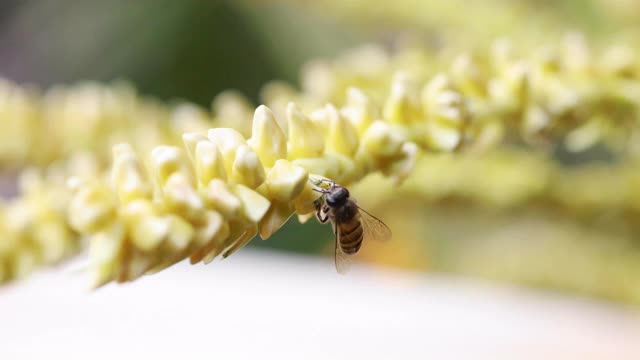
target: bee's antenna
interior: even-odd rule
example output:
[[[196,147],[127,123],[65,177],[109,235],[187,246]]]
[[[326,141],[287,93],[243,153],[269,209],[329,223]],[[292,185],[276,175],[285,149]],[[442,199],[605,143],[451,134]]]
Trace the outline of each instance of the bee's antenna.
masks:
[[[323,181],[323,179],[319,179],[314,177],[309,176],[308,179],[308,180],[311,184],[315,186],[319,186]]]
[[[310,182],[313,186],[313,190],[317,192],[325,194],[330,192],[329,191],[329,190],[324,188],[322,185],[324,183],[328,183],[332,189],[333,188],[335,187],[335,182],[332,180],[324,178],[316,178],[311,176],[308,178],[309,184]]]

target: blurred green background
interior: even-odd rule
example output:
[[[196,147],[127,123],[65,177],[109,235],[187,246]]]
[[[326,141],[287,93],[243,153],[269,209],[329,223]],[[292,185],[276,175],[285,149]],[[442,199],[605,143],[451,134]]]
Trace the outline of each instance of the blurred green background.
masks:
[[[227,89],[238,89],[256,102],[261,85],[272,79],[295,81],[298,69],[303,62],[318,55],[332,55],[339,49],[357,42],[357,36],[345,30],[334,21],[285,6],[251,6],[235,1],[186,0],[177,2],[168,0],[110,1],[87,0],[18,1],[8,0],[0,4],[0,71],[5,77],[20,82],[32,82],[43,85],[91,80],[107,81],[122,78],[132,81],[142,93],[156,96],[164,100],[180,98],[208,106],[215,94]]]

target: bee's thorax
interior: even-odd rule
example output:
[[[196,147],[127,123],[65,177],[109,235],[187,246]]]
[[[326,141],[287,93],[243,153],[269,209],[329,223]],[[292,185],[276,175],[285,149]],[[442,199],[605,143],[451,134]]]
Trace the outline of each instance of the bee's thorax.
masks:
[[[354,220],[358,220],[357,216],[358,214],[358,208],[355,202],[348,199],[340,206],[333,208],[333,214],[336,220],[341,223],[350,222]]]

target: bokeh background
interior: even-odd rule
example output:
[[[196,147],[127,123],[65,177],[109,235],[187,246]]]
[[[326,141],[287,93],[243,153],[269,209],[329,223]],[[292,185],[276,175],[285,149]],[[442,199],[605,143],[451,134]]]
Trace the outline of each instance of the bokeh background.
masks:
[[[63,0],[4,0],[0,2],[0,76],[19,83],[44,87],[88,81],[110,82],[127,80],[141,92],[167,102],[189,101],[209,109],[214,96],[232,88],[247,96],[254,105],[260,104],[262,87],[271,80],[282,80],[299,89],[299,74],[310,59],[334,58],[346,50],[372,42],[390,51],[414,43],[431,50],[486,48],[498,38],[512,38],[522,46],[558,41],[569,31],[579,31],[596,45],[620,40],[635,46],[640,46],[640,2],[632,0],[421,1],[417,0],[374,1],[144,0],[133,1]],[[625,227],[605,214],[592,221],[577,221],[535,206],[513,209],[494,199],[469,203],[453,198],[417,199],[410,184],[395,190],[390,182],[376,176],[363,182],[354,192],[364,206],[387,222],[396,235],[390,244],[366,244],[361,258],[373,267],[401,269],[389,283],[419,274],[454,274],[473,279],[498,280],[500,284],[550,290],[577,301],[607,301],[598,305],[608,309],[587,326],[599,326],[601,318],[610,319],[608,330],[618,325],[634,329],[620,334],[622,352],[616,355],[638,354],[632,342],[638,340],[635,323],[626,324],[636,313],[625,306],[640,303],[640,251],[633,227]],[[248,258],[239,262],[250,268],[254,255],[268,267],[290,258],[275,256],[278,261],[264,260],[258,254],[277,252],[322,256],[328,262],[334,245],[330,228],[313,222],[302,225],[294,219],[267,241],[255,240],[249,244]],[[436,160],[430,165],[442,172],[477,173],[500,170],[499,176],[513,180],[515,192],[542,166],[534,154],[510,158],[508,154],[496,154],[485,163],[461,164],[453,170]],[[606,350],[600,354],[613,354],[616,339],[601,339],[597,332],[566,346],[572,349],[585,347],[584,352],[559,352],[569,358],[590,355],[586,343],[602,341]],[[586,155],[553,154],[558,162],[569,167],[593,161],[612,161],[604,150],[596,149]],[[517,306],[513,316],[542,316],[555,300],[546,300],[532,312]],[[15,303],[26,299],[34,285],[26,285],[26,291],[15,284],[7,298]],[[483,308],[494,299],[489,295],[481,300],[458,305],[501,314],[499,310]],[[438,284],[428,284],[425,293],[451,301]],[[429,173],[420,180],[446,184],[450,179]],[[11,174],[3,176],[3,193],[12,196]],[[170,284],[180,283],[172,269],[168,275],[158,274],[157,287],[164,275]],[[370,285],[376,276],[367,273],[354,276],[356,280]],[[181,266],[178,273],[207,281],[200,268],[194,276]],[[371,311],[388,311],[375,303],[376,294],[355,287],[374,299]],[[61,277],[47,278],[34,279],[36,285],[63,281]],[[323,304],[315,301],[309,310],[321,317]],[[326,291],[335,291],[335,282],[324,283],[314,277]],[[595,311],[589,308],[574,318],[589,318]],[[288,291],[286,282],[267,294]],[[505,324],[514,328],[530,325],[527,321]],[[267,301],[273,310],[283,311],[282,304]],[[112,284],[105,296],[118,297]],[[541,335],[548,324],[543,323],[539,332],[531,332],[532,337]],[[456,311],[445,307],[443,321]],[[113,302],[126,307],[126,295]],[[442,283],[456,287],[458,283],[447,278]],[[231,296],[222,302],[231,307],[235,300]],[[274,276],[286,276],[287,271],[277,269]],[[290,271],[297,271],[300,261],[296,260]],[[624,313],[609,316],[609,308]],[[499,336],[486,341],[510,341]],[[133,297],[132,286],[122,289]],[[225,263],[205,270],[215,272]],[[327,276],[333,276],[333,269],[326,266]],[[391,308],[397,298],[385,300]],[[306,286],[302,280],[288,285]],[[487,184],[487,191],[501,192]],[[422,286],[408,288],[420,293]],[[151,305],[148,311],[163,311]],[[430,321],[419,315],[415,321]],[[517,346],[511,355],[521,355]],[[240,318],[252,322],[250,315]],[[448,354],[444,346],[440,354]]]

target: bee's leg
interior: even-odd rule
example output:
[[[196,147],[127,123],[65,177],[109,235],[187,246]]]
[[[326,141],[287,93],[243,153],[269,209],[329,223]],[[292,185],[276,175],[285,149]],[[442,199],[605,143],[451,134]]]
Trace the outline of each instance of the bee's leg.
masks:
[[[318,212],[317,217],[318,215],[318,219],[321,223],[325,223],[327,222],[329,218],[328,214],[325,214],[324,219],[320,214],[320,212]]]
[[[316,209],[316,215],[318,219],[321,223],[325,223],[327,222],[329,217],[327,213],[328,212],[323,209],[327,206],[323,207],[322,204],[322,200],[318,199],[314,201],[314,205]],[[323,216],[324,213],[324,218]]]

